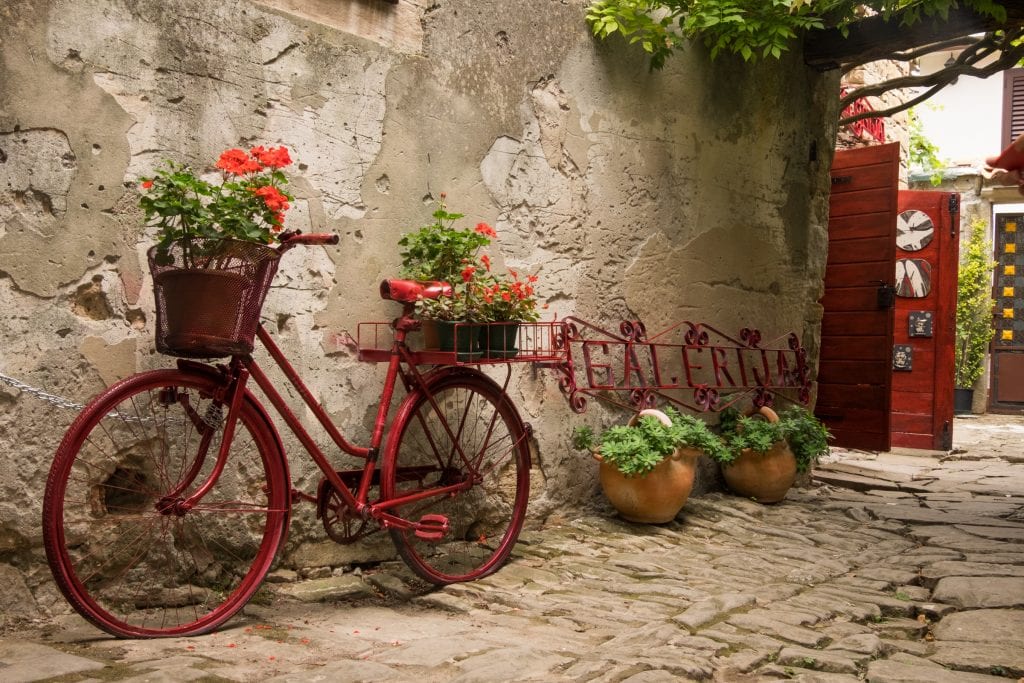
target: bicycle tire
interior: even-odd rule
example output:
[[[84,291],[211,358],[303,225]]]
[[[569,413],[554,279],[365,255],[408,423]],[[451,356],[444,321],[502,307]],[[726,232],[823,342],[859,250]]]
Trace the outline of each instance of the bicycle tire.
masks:
[[[472,479],[479,479],[468,490],[409,503],[391,510],[413,523],[428,515],[443,515],[451,528],[439,541],[418,537],[414,530],[389,529],[399,555],[417,575],[430,582],[441,585],[478,579],[493,573],[508,559],[521,531],[528,503],[530,460],[526,428],[509,398],[493,381],[475,369],[462,368],[445,371],[430,380],[426,389],[416,389],[402,401],[393,423],[382,466],[381,487],[383,501]]]
[[[91,623],[114,636],[131,638],[197,635],[211,631],[233,616],[257,591],[285,535],[290,513],[289,476],[276,431],[255,399],[246,392],[225,467],[213,489],[190,510],[175,505],[207,480],[217,458],[227,408],[215,398],[224,387],[216,376],[177,370],[159,370],[132,376],[110,387],[86,406],[61,441],[50,470],[43,500],[44,548],[54,579],[71,606]],[[208,443],[205,457],[199,457],[204,440]]]

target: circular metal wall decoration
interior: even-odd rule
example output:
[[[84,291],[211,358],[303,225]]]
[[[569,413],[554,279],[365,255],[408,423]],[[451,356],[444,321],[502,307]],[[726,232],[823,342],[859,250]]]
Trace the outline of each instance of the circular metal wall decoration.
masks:
[[[925,213],[919,210],[908,210],[899,214],[897,222],[897,246],[901,249],[907,251],[918,251],[926,247],[932,241],[934,234],[934,225],[930,217]]]
[[[895,264],[895,281],[896,295],[905,298],[923,298],[929,295],[932,286],[931,277],[932,267],[929,261],[922,259],[898,259]]]

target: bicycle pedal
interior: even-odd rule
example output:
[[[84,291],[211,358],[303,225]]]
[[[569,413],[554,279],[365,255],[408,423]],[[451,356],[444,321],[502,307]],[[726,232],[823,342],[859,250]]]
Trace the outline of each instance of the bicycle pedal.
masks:
[[[438,514],[426,514],[414,525],[414,533],[416,537],[424,540],[437,542],[441,541],[450,529],[448,518],[446,516]]]

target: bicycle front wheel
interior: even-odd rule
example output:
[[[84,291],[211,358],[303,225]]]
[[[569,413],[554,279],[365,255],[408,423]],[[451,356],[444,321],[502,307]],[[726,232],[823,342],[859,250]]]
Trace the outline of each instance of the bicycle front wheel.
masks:
[[[217,463],[227,406],[216,398],[223,387],[216,377],[175,370],[160,370],[131,377],[109,388],[84,409],[62,440],[49,473],[42,509],[45,552],[56,583],[74,609],[96,626],[118,637],[184,636],[210,632],[237,612],[256,592],[286,532],[290,505],[287,469],[274,430],[250,395],[244,398],[230,451],[213,489],[191,507],[182,503],[211,478]]]
[[[416,523],[429,515],[442,516],[448,523],[448,532],[431,539],[412,530],[391,529],[390,533],[401,557],[420,577],[439,585],[482,578],[498,569],[508,558],[521,530],[528,502],[530,458],[525,428],[513,404],[495,383],[478,371],[463,369],[450,372],[407,396],[396,414],[382,464],[381,490],[384,501],[431,492],[435,488],[454,487],[453,491],[425,497],[391,509],[405,519]]]

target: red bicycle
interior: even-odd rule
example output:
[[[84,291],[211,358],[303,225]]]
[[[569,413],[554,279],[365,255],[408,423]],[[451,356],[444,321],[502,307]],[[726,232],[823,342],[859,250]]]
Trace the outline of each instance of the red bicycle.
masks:
[[[58,448],[47,480],[43,508],[45,551],[57,585],[74,608],[94,625],[118,637],[186,636],[210,632],[235,614],[256,592],[285,539],[293,501],[314,501],[329,538],[341,543],[353,542],[375,528],[387,528],[401,558],[422,578],[437,585],[472,580],[494,573],[508,558],[523,525],[529,493],[529,430],[506,393],[512,361],[546,360],[554,354],[554,323],[539,323],[521,334],[517,356],[493,361],[506,367],[503,385],[482,372],[483,358],[464,363],[456,353],[412,350],[405,340],[420,324],[411,315],[417,296],[439,296],[445,287],[390,279],[381,285],[382,296],[404,304],[403,314],[388,327],[388,344],[379,344],[386,323],[364,323],[372,344],[359,343],[361,360],[388,363],[369,446],[354,446],[339,431],[261,324],[255,335],[339,450],[365,460],[363,468],[338,472],[250,354],[236,354],[219,366],[180,358],[176,368],[144,372],[118,382],[90,402],[73,423]],[[268,412],[247,385],[252,378],[324,474],[314,495],[292,489],[284,445]],[[337,243],[333,235],[292,235],[282,242],[279,253],[299,244]],[[388,417],[399,380],[406,391],[389,425]]]

